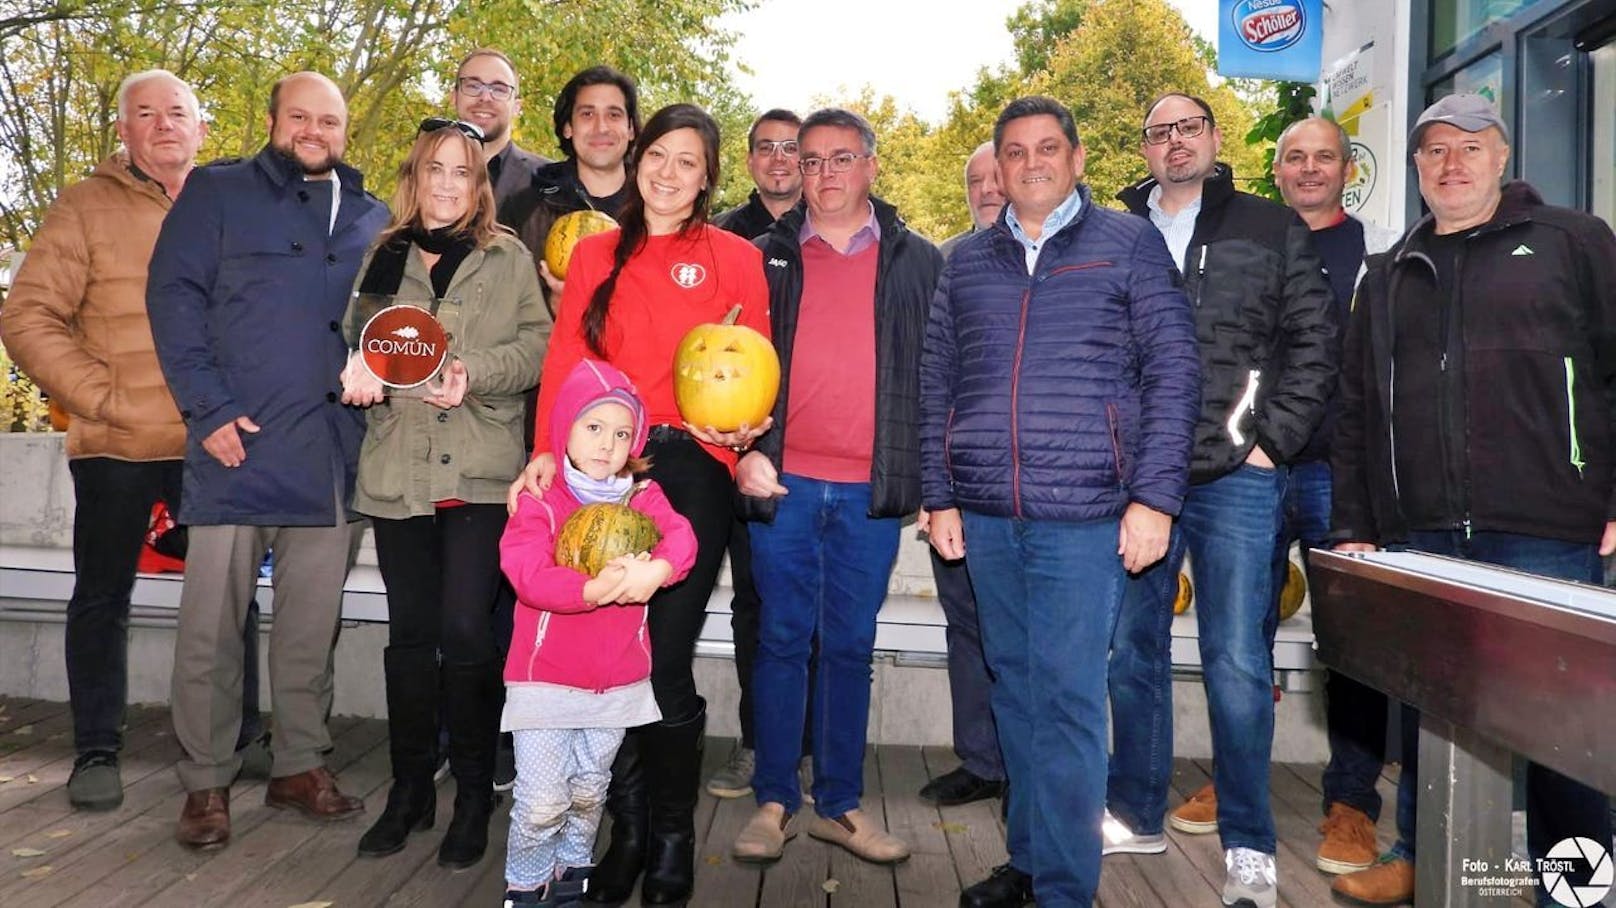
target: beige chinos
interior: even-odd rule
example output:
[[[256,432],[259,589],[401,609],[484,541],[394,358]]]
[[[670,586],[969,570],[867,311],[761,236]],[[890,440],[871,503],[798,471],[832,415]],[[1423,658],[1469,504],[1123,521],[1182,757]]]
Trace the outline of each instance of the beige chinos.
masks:
[[[242,631],[265,551],[274,548],[273,615],[269,651],[269,681],[273,714],[271,745],[275,777],[295,775],[323,765],[322,753],[331,746],[327,722],[333,687],[333,649],[339,622],[344,584],[363,524],[358,522],[322,527],[275,527],[228,525],[191,526],[172,682],[172,714],[177,737],[186,754],[176,766],[186,791],[230,786],[241,765],[234,748],[240,724],[243,665]]]

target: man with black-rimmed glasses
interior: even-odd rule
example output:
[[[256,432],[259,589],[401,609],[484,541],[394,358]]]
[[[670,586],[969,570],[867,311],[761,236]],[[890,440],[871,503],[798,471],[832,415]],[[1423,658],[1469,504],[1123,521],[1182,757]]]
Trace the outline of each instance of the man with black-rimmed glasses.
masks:
[[[1277,903],[1274,820],[1269,801],[1269,767],[1274,726],[1273,661],[1266,630],[1276,607],[1272,555],[1283,509],[1288,465],[1301,452],[1322,419],[1335,382],[1339,356],[1333,297],[1306,224],[1293,210],[1235,189],[1232,170],[1216,160],[1223,140],[1212,108],[1202,99],[1171,92],[1151,104],[1144,119],[1140,149],[1151,175],[1118,195],[1134,214],[1147,218],[1162,232],[1194,309],[1203,372],[1202,401],[1190,464],[1190,489],[1172,529],[1168,556],[1129,581],[1109,661],[1112,714],[1131,718],[1114,726],[1103,853],[1161,853],[1166,847],[1162,824],[1172,770],[1171,625],[1180,569],[1187,549],[1195,569],[1198,639],[1213,742],[1215,788],[1208,786],[1171,814],[1171,825],[1182,833],[1220,833],[1227,874],[1222,901],[1271,908]]]
[[[537,170],[551,161],[527,151],[513,143],[511,133],[512,123],[520,115],[522,108],[519,79],[508,56],[495,48],[480,48],[470,52],[460,63],[451,91],[454,108],[459,119],[477,125],[483,132],[483,153],[497,205],[502,205],[507,198],[530,185]],[[521,225],[501,222],[514,229]]]

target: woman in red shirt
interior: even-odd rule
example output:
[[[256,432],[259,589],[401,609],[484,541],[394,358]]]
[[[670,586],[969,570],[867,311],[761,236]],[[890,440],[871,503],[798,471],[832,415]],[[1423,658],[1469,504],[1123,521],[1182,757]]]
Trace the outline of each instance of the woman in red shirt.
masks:
[[[614,903],[628,898],[643,868],[642,901],[652,905],[684,901],[693,881],[694,819],[706,705],[695,689],[691,660],[732,526],[735,456],[770,424],[724,433],[684,424],[673,395],[673,360],[678,343],[694,325],[720,321],[732,306],[741,305],[740,321],[769,337],[768,294],[759,250],[744,239],[708,224],[711,197],[719,179],[719,132],[711,116],[694,105],[674,104],[653,114],[636,140],[631,172],[635,177],[616,230],[584,238],[574,249],[541,379],[534,450],[542,452],[511,488],[511,500],[525,487],[537,494],[555,477],[548,415],[566,376],[583,357],[606,360],[630,377],[647,409],[651,428],[644,454],[653,463],[649,474],[695,530],[699,553],[686,581],[651,598],[648,620],[652,652],[652,685],[663,720],[630,731],[613,765],[607,808],[613,819],[610,848],[589,878],[588,901]]]

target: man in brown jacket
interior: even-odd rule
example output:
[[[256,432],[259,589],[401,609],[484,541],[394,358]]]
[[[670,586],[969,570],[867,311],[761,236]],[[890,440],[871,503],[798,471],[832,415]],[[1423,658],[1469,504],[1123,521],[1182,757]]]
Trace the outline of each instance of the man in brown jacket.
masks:
[[[117,131],[123,145],[86,179],[64,190],[49,210],[0,313],[0,338],[18,365],[70,415],[66,449],[76,497],[73,546],[77,577],[67,611],[65,650],[77,759],[67,788],[73,807],[107,811],[121,805],[123,794],[118,768],[127,684],[127,625],[137,560],[154,503],[160,499],[178,510],[186,432],[156,358],[146,307],[147,266],[163,219],[191,170],[206,131],[192,88],[165,70],[152,70],[128,76],[119,87]],[[256,691],[256,618],[247,625],[246,700],[240,741],[261,745]],[[260,745],[252,747],[260,763],[268,755]]]

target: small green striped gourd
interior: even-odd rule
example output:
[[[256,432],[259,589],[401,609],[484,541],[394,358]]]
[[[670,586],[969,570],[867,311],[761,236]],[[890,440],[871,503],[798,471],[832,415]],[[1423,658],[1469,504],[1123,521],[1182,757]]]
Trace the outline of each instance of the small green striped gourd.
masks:
[[[630,507],[628,503],[645,483],[637,483],[621,501],[586,504],[570,515],[557,536],[555,558],[557,564],[575,569],[592,577],[597,576],[607,563],[621,555],[648,552],[661,540],[661,534],[648,516]]]
[[[554,222],[547,236],[544,249],[545,261],[552,275],[559,280],[565,280],[573,250],[579,240],[587,236],[613,229],[618,226],[614,219],[602,212],[590,208],[562,215]]]

